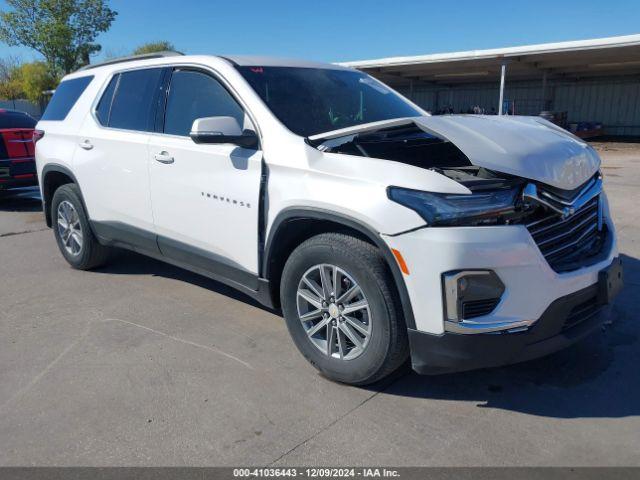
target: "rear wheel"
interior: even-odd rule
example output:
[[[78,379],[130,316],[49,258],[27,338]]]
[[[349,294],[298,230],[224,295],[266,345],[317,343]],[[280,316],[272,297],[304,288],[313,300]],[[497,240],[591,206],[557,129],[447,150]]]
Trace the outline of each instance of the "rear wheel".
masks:
[[[406,329],[395,297],[391,275],[379,251],[373,246],[357,238],[343,234],[329,233],[316,236],[300,245],[291,255],[284,268],[281,286],[281,301],[288,328],[299,350],[318,370],[330,379],[350,384],[363,385],[378,381],[396,370],[407,358],[408,350]]]
[[[81,201],[78,187],[74,184],[64,184],[55,191],[52,200],[51,213],[55,238],[62,254],[70,265],[77,269],[86,270],[98,267],[106,263],[110,255],[110,249],[98,243],[90,228],[88,218]]]

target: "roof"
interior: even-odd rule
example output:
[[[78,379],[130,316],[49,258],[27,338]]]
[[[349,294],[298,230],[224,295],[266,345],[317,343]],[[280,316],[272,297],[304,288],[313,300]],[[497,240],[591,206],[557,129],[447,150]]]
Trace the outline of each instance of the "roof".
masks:
[[[341,65],[360,69],[368,72],[389,83],[408,83],[412,80],[431,81],[435,83],[448,83],[477,81],[485,77],[494,78],[498,73],[502,63],[506,63],[509,77],[532,78],[541,76],[543,72],[554,75],[591,76],[622,72],[629,73],[640,73],[640,34],[622,36],[502,48],[411,56],[406,56],[338,63]]]
[[[345,69],[346,67],[336,64],[317,62],[298,59],[264,56],[240,55],[221,55],[221,57],[227,59],[240,66],[252,66],[275,67],[288,67],[311,68],[336,69]]]
[[[104,70],[119,69],[123,64],[135,67],[150,65],[158,65],[189,62],[194,60],[199,61],[208,58],[222,59],[227,62],[231,62],[239,66],[285,67],[313,68],[336,69],[343,70],[348,68],[335,64],[325,63],[286,58],[263,56],[235,55],[184,55],[178,52],[160,52],[150,54],[136,55],[112,59],[103,62],[86,65],[70,75],[77,76],[97,70]]]

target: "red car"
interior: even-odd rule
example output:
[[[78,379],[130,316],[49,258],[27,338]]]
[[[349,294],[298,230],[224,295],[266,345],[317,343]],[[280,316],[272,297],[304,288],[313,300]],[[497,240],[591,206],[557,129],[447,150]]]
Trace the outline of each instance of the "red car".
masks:
[[[0,109],[0,191],[21,187],[34,186],[38,184],[35,164],[33,134],[36,120],[24,112]]]

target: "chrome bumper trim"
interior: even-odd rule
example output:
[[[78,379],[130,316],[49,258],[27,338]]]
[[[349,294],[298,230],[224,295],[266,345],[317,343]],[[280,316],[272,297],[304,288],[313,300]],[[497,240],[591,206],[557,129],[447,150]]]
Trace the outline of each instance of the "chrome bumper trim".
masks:
[[[446,320],[444,323],[444,328],[446,332],[462,334],[504,333],[514,333],[527,330],[536,320],[521,320],[510,322],[481,322],[470,320],[464,320],[460,322],[454,322]]]

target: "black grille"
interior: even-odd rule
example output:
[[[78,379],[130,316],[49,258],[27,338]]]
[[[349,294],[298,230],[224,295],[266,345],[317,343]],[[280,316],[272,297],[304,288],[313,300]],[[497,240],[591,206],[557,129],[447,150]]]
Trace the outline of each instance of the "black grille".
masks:
[[[572,215],[564,219],[558,214],[549,214],[528,224],[527,228],[551,267],[557,272],[568,271],[586,264],[585,262],[599,253],[604,243],[604,237],[607,231],[599,229],[599,195],[591,200]]]
[[[597,296],[593,296],[593,297],[573,308],[566,319],[563,326],[563,330],[569,329],[594,315],[599,311],[600,307]]]
[[[482,316],[487,315],[493,311],[499,303],[500,299],[485,299],[481,300],[477,300],[464,302],[462,304],[462,319],[468,319]]]

